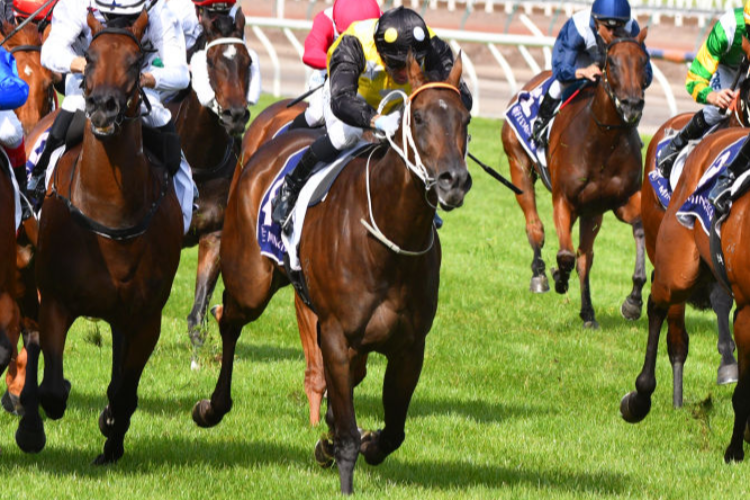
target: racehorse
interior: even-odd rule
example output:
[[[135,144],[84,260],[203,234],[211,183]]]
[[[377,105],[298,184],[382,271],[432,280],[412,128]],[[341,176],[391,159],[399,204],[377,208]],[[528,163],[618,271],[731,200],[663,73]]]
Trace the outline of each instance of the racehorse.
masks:
[[[437,307],[441,246],[432,222],[437,203],[448,210],[461,206],[472,182],[464,159],[467,152],[469,113],[462,104],[458,89],[462,66],[458,58],[446,82],[428,83],[417,62],[410,55],[406,69],[413,91],[406,101],[403,121],[392,148],[380,146],[361,158],[357,158],[341,172],[322,203],[310,208],[298,251],[313,308],[317,314],[319,338],[328,390],[328,408],[326,419],[333,436],[333,451],[339,470],[341,492],[353,493],[353,468],[360,452],[371,465],[379,464],[402,444],[407,411],[422,368],[426,336],[431,327]],[[231,408],[231,381],[235,348],[243,325],[258,318],[276,291],[289,282],[283,269],[261,254],[255,234],[260,199],[289,155],[312,143],[315,134],[291,131],[264,145],[248,161],[230,196],[224,228],[221,261],[225,290],[220,325],[223,344],[222,367],[212,399],[199,401],[193,409],[193,420],[201,427],[217,425]],[[361,436],[355,417],[353,390],[364,376],[364,362],[369,352],[383,353],[388,360],[383,389],[385,429]],[[368,220],[374,237],[360,220]]]
[[[124,453],[124,438],[137,405],[137,388],[143,369],[160,335],[162,309],[167,300],[178,265],[183,230],[181,209],[175,195],[172,180],[164,168],[155,167],[143,152],[142,138],[140,72],[146,53],[140,42],[149,21],[145,9],[131,27],[126,29],[104,28],[90,12],[87,21],[93,35],[86,56],[88,62],[84,78],[84,92],[87,120],[82,143],[64,154],[54,171],[42,209],[36,267],[37,282],[41,297],[39,343],[29,342],[27,380],[20,399],[25,411],[16,434],[16,441],[24,452],[39,452],[45,445],[46,439],[38,408],[40,402],[49,418],[60,419],[65,411],[70,385],[63,377],[63,350],[68,329],[78,316],[102,318],[110,324],[113,338],[112,376],[107,392],[109,402],[100,415],[99,426],[106,439],[103,452],[95,459],[94,464],[115,463]],[[37,376],[40,349],[44,355],[44,380],[38,385]]]
[[[591,300],[589,278],[593,257],[594,241],[600,229],[604,212],[612,209],[618,219],[631,225],[636,243],[636,261],[632,290],[620,309],[627,320],[640,318],[642,304],[641,291],[646,280],[643,230],[640,214],[641,142],[637,129],[644,105],[644,75],[648,57],[643,46],[647,33],[645,28],[636,38],[614,38],[604,30],[599,31],[607,46],[603,75],[592,89],[585,90],[562,109],[552,126],[546,156],[551,179],[554,219],[560,246],[557,256],[558,269],[552,269],[556,292],[567,293],[570,273],[577,266],[581,289],[581,316],[585,327],[598,328]],[[513,182],[524,191],[515,197],[525,215],[527,236],[533,251],[531,291],[536,293],[547,292],[549,288],[541,252],[545,238],[543,225],[537,212],[534,186],[537,176],[532,161],[506,120],[502,130],[502,138]],[[570,229],[580,217],[579,249],[574,252]],[[533,89],[551,75],[548,71],[535,76],[523,89]]]
[[[216,95],[216,104],[211,109],[202,105],[193,90],[186,98],[167,106],[172,112],[185,156],[191,166],[193,177],[199,191],[198,211],[193,215],[191,226],[183,241],[183,247],[199,246],[194,304],[187,318],[189,336],[194,346],[199,347],[203,343],[207,326],[205,320],[208,303],[218,280],[219,270],[218,260],[224,214],[232,177],[237,166],[240,150],[238,137],[243,133],[250,115],[247,106],[247,94],[250,81],[250,56],[243,39],[245,18],[240,11],[234,21],[230,16],[204,17],[201,22],[207,45],[207,64],[211,85]]]
[[[660,127],[652,138],[647,152],[643,185],[641,192],[641,206],[646,248],[649,259],[654,263],[659,231],[665,212],[649,180],[649,175],[656,167],[657,147],[668,132],[682,129],[692,117],[692,113],[684,113],[669,119]],[[733,355],[735,347],[729,326],[729,316],[733,303],[731,296],[715,281],[705,287],[697,289],[689,302],[699,308],[705,308],[710,305],[717,315],[718,335],[717,349],[722,358],[717,373],[717,383],[721,385],[737,381],[737,364]],[[675,313],[668,316],[668,325],[667,345],[673,373],[673,407],[681,407],[683,399],[683,370],[689,349],[689,337],[683,321],[684,312],[676,308]],[[750,123],[750,80],[746,79],[741,84],[736,102],[724,127],[747,127]],[[743,46],[750,52],[750,44],[743,38]]]
[[[640,422],[650,411],[652,395],[656,387],[655,368],[660,332],[665,318],[669,318],[670,335],[675,324],[684,331],[684,304],[698,288],[713,281],[717,272],[712,262],[709,239],[698,222],[691,230],[684,226],[676,218],[677,211],[696,188],[703,174],[728,145],[746,136],[746,130],[731,128],[714,133],[703,139],[688,156],[680,179],[658,231],[658,243],[655,248],[654,267],[651,290],[647,305],[649,334],[646,355],[642,370],[636,380],[636,391],[629,393],[622,399],[620,407],[621,415],[628,423]],[[750,230],[750,196],[746,193],[733,202],[732,209],[721,227],[721,245],[727,275],[736,304],[734,320],[734,333],[738,351],[739,377],[732,399],[735,417],[731,441],[725,452],[725,461],[740,461],[744,458],[743,437],[750,412],[750,312],[747,302],[750,297],[750,256],[744,238]]]
[[[23,127],[26,136],[39,121],[53,110],[55,103],[55,94],[53,77],[51,72],[40,64],[40,53],[42,42],[42,36],[35,23],[30,22],[12,36],[6,43],[6,48],[15,58],[19,76],[29,84],[29,95],[26,103],[15,111]],[[4,35],[8,34],[15,28],[9,23],[3,22],[0,31]]]

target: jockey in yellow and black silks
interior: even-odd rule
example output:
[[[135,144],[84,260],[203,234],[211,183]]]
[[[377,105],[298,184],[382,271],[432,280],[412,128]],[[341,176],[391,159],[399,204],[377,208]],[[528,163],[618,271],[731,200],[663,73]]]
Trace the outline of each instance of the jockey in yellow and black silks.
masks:
[[[408,94],[412,91],[407,79],[406,64],[407,55],[412,52],[424,71],[432,80],[445,80],[453,65],[453,55],[449,45],[436,36],[426,25],[420,15],[409,9],[399,7],[386,12],[378,19],[355,22],[334,42],[328,53],[328,81],[324,89],[326,134],[315,141],[305,153],[296,167],[286,178],[273,204],[272,219],[284,227],[302,187],[310,176],[318,162],[329,162],[335,159],[341,151],[356,144],[366,129],[375,129],[391,136],[399,128],[401,112],[392,110],[395,104],[387,106],[381,115],[376,111],[382,99],[392,90],[400,89]],[[462,82],[460,92],[467,109],[471,109],[472,99],[466,85]]]

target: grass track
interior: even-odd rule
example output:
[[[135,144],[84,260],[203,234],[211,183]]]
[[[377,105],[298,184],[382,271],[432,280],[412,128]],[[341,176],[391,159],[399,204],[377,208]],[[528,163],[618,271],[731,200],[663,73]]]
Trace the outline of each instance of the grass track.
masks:
[[[444,254],[438,315],[428,339],[424,371],[408,416],[405,444],[380,467],[370,467],[361,459],[355,471],[355,490],[361,498],[497,499],[502,498],[716,498],[749,494],[750,464],[724,465],[722,457],[732,429],[731,387],[715,386],[718,358],[713,315],[688,310],[691,350],[685,373],[685,408],[671,408],[671,372],[663,342],[657,367],[658,386],[650,416],[638,426],[624,423],[618,413],[620,397],[632,389],[644,357],[646,318],[629,324],[619,316],[619,306],[630,290],[635,254],[630,228],[608,214],[598,238],[591,285],[600,331],[582,330],[578,281],[573,276],[567,296],[529,294],[531,252],[524,233],[523,217],[511,193],[471,164],[475,184],[462,209],[444,215],[445,225],[440,233]],[[107,325],[101,324],[101,347],[91,325],[79,320],[69,334],[64,371],[74,385],[65,417],[59,421],[46,420],[47,448],[39,455],[24,455],[15,445],[16,418],[0,413],[0,476],[6,489],[0,498],[38,499],[87,498],[233,499],[238,498],[338,498],[337,471],[318,469],[312,458],[313,445],[323,428],[309,428],[302,382],[304,365],[289,288],[276,295],[262,319],[245,329],[238,345],[234,381],[234,409],[216,429],[197,429],[189,415],[194,402],[211,394],[218,374],[220,346],[216,324],[212,322],[200,372],[189,371],[190,350],[184,321],[192,301],[196,249],[184,250],[172,297],[164,311],[162,337],[141,381],[139,406],[125,441],[126,455],[113,467],[100,468],[89,465],[104,445],[96,421],[104,404],[111,363],[111,341]],[[384,371],[383,357],[372,356],[368,376],[355,395],[359,426],[372,429],[381,425],[380,387]],[[472,152],[507,175],[498,121],[474,119],[471,126]],[[548,230],[545,257],[551,266],[557,247],[548,194],[539,188],[539,209]]]

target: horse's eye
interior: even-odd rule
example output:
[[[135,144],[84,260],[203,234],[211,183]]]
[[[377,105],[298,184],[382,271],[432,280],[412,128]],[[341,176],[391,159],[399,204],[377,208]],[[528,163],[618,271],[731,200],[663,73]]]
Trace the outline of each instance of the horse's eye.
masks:
[[[214,65],[214,63],[212,59],[208,59],[207,57],[207,65],[208,67],[213,69]]]
[[[424,122],[422,115],[418,112],[414,112],[413,115],[414,120],[415,124],[420,125]]]

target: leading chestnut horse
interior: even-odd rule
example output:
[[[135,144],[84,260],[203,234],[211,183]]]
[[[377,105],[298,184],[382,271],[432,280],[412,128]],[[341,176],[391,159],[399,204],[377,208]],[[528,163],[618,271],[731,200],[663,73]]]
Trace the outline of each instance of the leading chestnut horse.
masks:
[[[338,466],[342,493],[353,493],[353,468],[360,452],[371,465],[379,464],[402,444],[407,411],[422,369],[426,336],[431,327],[437,308],[441,246],[432,222],[437,203],[448,210],[461,206],[472,182],[466,164],[469,115],[460,98],[458,88],[461,72],[460,57],[456,62],[446,82],[429,83],[412,56],[407,70],[413,91],[406,103],[403,121],[392,148],[381,146],[364,157],[354,159],[335,181],[324,202],[309,209],[299,249],[305,279],[318,320],[319,341],[322,352],[328,391],[328,411],[325,418],[333,434],[333,452]],[[248,161],[230,196],[224,227],[221,260],[225,289],[220,325],[223,344],[222,367],[212,399],[199,401],[193,409],[193,420],[202,427],[215,426],[232,407],[231,382],[236,343],[243,325],[258,318],[276,291],[289,282],[283,269],[261,254],[255,235],[260,198],[289,156],[312,142],[315,134],[292,131],[262,146]],[[371,351],[386,355],[387,365],[383,389],[384,430],[360,435],[354,410],[354,389],[364,376],[364,362]],[[369,233],[362,221],[368,221],[377,235]]]
[[[82,144],[65,153],[58,163],[42,207],[36,269],[37,282],[41,297],[39,343],[29,343],[27,380],[20,399],[25,411],[16,434],[18,446],[26,452],[38,452],[45,446],[46,438],[38,407],[41,402],[48,418],[59,419],[64,415],[70,387],[63,374],[63,353],[67,331],[78,316],[101,317],[110,324],[113,338],[112,376],[107,392],[109,402],[100,415],[99,426],[106,439],[103,452],[95,460],[96,465],[116,462],[124,453],[124,438],[137,405],[137,389],[142,372],[159,338],[163,307],[167,301],[178,265],[183,232],[181,211],[169,174],[162,168],[156,168],[143,152],[142,137],[140,73],[146,53],[140,42],[148,23],[148,14],[144,10],[130,29],[104,28],[91,13],[87,18],[92,35],[84,81],[87,121]],[[44,355],[44,379],[39,386],[37,379],[40,349]]]
[[[556,292],[567,293],[570,272],[577,267],[581,289],[581,317],[586,327],[598,328],[591,300],[589,278],[594,256],[593,247],[605,211],[613,210],[618,219],[631,225],[636,243],[636,261],[632,291],[620,308],[626,319],[640,318],[642,304],[641,291],[646,280],[643,230],[640,213],[641,141],[637,128],[644,105],[644,76],[648,57],[643,45],[648,31],[645,27],[636,38],[614,38],[603,29],[600,34],[607,45],[603,74],[594,88],[583,92],[562,109],[553,124],[546,155],[551,179],[555,227],[558,234],[560,248],[557,254],[558,269],[552,269]],[[533,162],[506,121],[502,130],[502,138],[513,182],[524,191],[515,197],[526,218],[526,233],[533,251],[531,291],[539,293],[550,290],[541,253],[545,239],[544,228],[537,212],[534,185],[537,177]],[[571,235],[572,227],[580,217],[579,247],[574,251]],[[533,89],[551,75],[545,71],[530,81],[523,89]]]
[[[698,288],[715,280],[709,239],[699,222],[690,230],[676,219],[677,211],[695,190],[703,174],[726,147],[748,135],[745,130],[733,128],[714,133],[703,139],[688,156],[679,182],[659,228],[654,258],[654,272],[648,304],[648,343],[643,368],[636,380],[636,391],[629,393],[622,399],[620,409],[622,417],[628,422],[635,423],[645,418],[651,409],[651,398],[656,386],[655,367],[661,328],[665,319],[669,317],[670,335],[674,324],[684,325],[684,304]],[[724,455],[725,461],[743,461],[743,437],[750,414],[750,297],[750,255],[747,238],[750,233],[750,195],[746,193],[733,203],[732,209],[721,227],[721,243],[727,274],[735,301],[734,331],[739,369],[739,379],[732,398],[735,418],[731,440]]]

